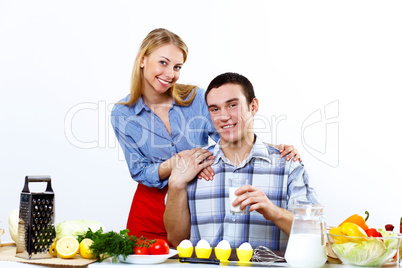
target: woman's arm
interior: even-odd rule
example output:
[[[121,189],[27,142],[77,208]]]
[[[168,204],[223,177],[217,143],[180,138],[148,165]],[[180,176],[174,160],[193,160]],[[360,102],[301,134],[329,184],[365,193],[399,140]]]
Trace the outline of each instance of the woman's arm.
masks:
[[[169,242],[175,247],[184,239],[190,239],[190,230],[191,226],[190,219],[190,213],[188,205],[187,192],[187,184],[204,168],[212,164],[213,160],[207,159],[213,154],[207,150],[201,149],[196,150],[191,150],[187,153],[183,155],[177,155],[176,157],[177,165],[174,166],[169,181],[169,189],[164,216],[164,222]]]
[[[159,179],[162,180],[166,180],[170,175],[173,167],[175,163],[175,157],[171,157],[160,164],[159,167],[158,174],[159,172]]]
[[[167,185],[167,179],[170,174],[171,170],[170,161],[172,161],[171,158],[163,162],[157,162],[153,159],[143,154],[139,148],[136,141],[129,134],[121,129],[125,129],[125,125],[119,125],[118,120],[114,121],[112,119],[112,124],[117,138],[124,154],[128,167],[131,177],[137,182],[149,187],[156,187],[161,189]],[[163,163],[164,167],[160,167]]]
[[[168,184],[167,180],[171,174],[173,168],[176,163],[176,157],[174,156],[162,162],[156,162],[143,154],[139,149],[136,142],[132,138],[131,136],[121,132],[120,129],[115,127],[114,129],[118,140],[125,155],[125,157],[131,176],[137,182],[149,187],[163,188]],[[196,151],[206,152],[206,149],[196,148],[189,150],[184,150],[178,154],[182,156],[191,155]]]

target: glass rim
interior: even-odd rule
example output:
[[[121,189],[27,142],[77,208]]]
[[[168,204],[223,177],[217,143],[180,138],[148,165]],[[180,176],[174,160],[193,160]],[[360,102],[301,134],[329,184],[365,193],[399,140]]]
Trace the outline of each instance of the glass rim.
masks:
[[[335,237],[351,238],[356,239],[402,239],[402,234],[397,234],[396,236],[378,237],[359,236],[352,236],[344,235],[332,234],[328,232],[327,231],[327,235],[329,235]]]

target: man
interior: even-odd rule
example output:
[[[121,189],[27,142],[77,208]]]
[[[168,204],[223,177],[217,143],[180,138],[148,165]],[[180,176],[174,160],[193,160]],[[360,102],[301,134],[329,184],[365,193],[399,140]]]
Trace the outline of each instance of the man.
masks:
[[[191,239],[194,244],[201,239],[206,239],[213,247],[223,239],[230,241],[232,249],[244,242],[249,242],[253,247],[260,246],[266,246],[274,250],[285,250],[294,215],[289,210],[289,200],[294,199],[317,203],[314,190],[308,186],[308,176],[299,162],[287,161],[281,158],[279,150],[262,142],[260,138],[254,133],[253,118],[259,107],[259,103],[254,94],[253,86],[246,77],[235,73],[225,73],[212,80],[205,94],[206,101],[210,115],[216,129],[220,135],[220,141],[216,144],[209,147],[207,152],[195,151],[193,155],[177,155],[177,165],[173,168],[169,181],[169,190],[164,217],[169,242],[175,247],[184,239]],[[239,177],[238,173],[248,178],[249,184],[241,187],[234,193],[238,196],[232,204],[234,206],[240,204],[240,209],[248,208],[245,216],[234,216],[230,214],[228,178],[233,177]],[[199,171],[210,164],[215,175],[212,181],[194,179]]]

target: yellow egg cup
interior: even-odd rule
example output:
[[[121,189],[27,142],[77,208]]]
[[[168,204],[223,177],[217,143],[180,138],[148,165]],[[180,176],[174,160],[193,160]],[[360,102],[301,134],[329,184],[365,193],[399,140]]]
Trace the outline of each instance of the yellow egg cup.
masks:
[[[193,249],[193,247],[183,248],[179,246],[177,248],[179,257],[182,258],[188,258],[192,257]]]
[[[236,253],[239,260],[239,262],[249,262],[253,255],[253,249],[249,250],[243,250],[245,249],[238,250],[240,249],[236,248]]]
[[[229,259],[231,252],[231,247],[230,249],[226,249],[216,248],[215,246],[215,255],[218,260],[223,261],[227,261]]]
[[[210,256],[212,251],[212,247],[208,248],[209,249],[203,248],[201,248],[195,247],[195,252],[197,257],[200,258],[204,258],[208,259]]]

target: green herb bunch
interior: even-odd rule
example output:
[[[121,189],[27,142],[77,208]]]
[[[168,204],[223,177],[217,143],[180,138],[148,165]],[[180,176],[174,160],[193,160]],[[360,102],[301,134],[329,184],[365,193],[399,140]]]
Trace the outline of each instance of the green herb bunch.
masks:
[[[122,230],[118,233],[111,231],[103,233],[102,227],[94,233],[90,228],[85,234],[77,236],[79,242],[86,238],[93,240],[93,244],[89,247],[93,254],[93,258],[101,262],[106,258],[113,257],[113,261],[116,261],[119,256],[122,256],[125,260],[129,254],[133,254],[133,249],[137,244],[137,237],[128,235],[129,229]]]

